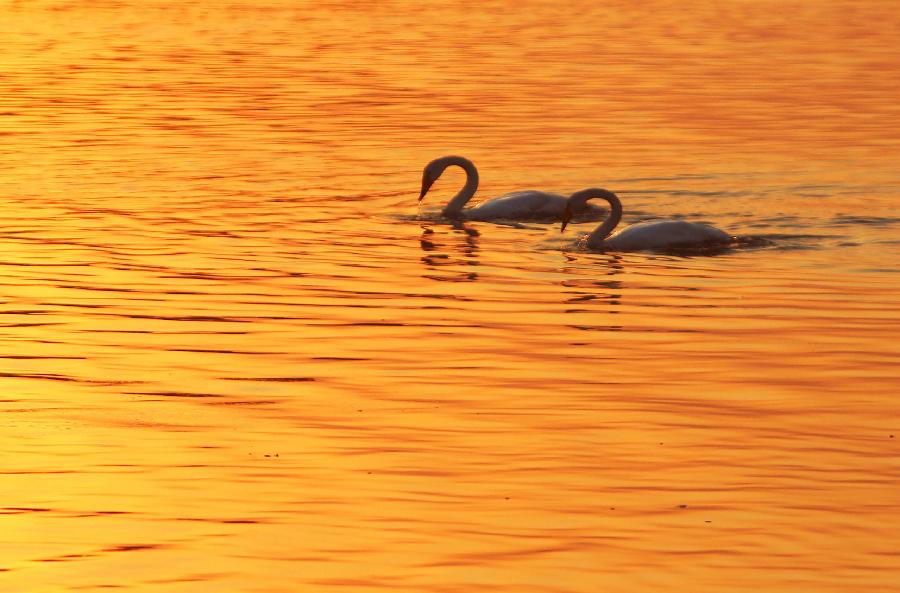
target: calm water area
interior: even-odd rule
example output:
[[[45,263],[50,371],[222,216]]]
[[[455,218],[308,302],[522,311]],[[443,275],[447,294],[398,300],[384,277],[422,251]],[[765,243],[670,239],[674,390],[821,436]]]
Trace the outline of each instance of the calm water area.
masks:
[[[0,592],[293,593],[344,591],[366,593],[897,592],[900,588],[900,20],[895,2],[877,0],[669,2],[306,2],[298,0],[0,0]],[[756,242],[714,255],[589,252],[576,241],[596,225],[449,223],[435,213],[465,182],[460,169],[448,170],[418,205],[422,167],[448,153],[466,155],[480,168],[478,200],[529,187],[567,194],[591,186],[614,190],[625,204],[625,222],[669,217],[703,221]]]

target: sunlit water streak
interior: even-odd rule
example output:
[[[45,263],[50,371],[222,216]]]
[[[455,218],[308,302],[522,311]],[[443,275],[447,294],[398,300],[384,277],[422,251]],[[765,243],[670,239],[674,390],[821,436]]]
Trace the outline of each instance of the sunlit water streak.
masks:
[[[422,6],[393,1],[366,8],[340,3],[2,1],[4,52],[0,60],[0,442],[0,590],[18,593],[52,591],[476,591],[562,593],[608,591],[895,591],[900,564],[896,546],[900,428],[897,424],[900,155],[895,6],[886,2],[678,4]],[[552,225],[449,224],[433,214],[464,183],[460,172],[447,171],[418,210],[416,200],[422,166],[435,156],[464,153],[480,166],[482,198],[530,186],[565,193],[593,185],[613,189],[625,201],[625,224],[660,217],[703,221],[759,241],[712,256],[590,253],[575,243],[596,224]]]

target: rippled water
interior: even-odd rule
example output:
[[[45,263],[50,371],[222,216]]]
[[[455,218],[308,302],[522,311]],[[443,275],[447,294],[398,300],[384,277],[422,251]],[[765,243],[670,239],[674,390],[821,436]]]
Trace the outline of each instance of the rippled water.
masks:
[[[722,2],[706,8],[679,3],[379,3],[263,1],[0,1],[0,218],[0,405],[0,590],[16,593],[107,590],[197,592],[391,591],[548,593],[662,591],[896,592],[898,578],[900,314],[900,134],[896,7],[891,2]],[[479,164],[483,197],[531,187],[567,193],[589,186],[608,187],[624,198],[627,221],[684,216],[771,243],[710,256],[592,253],[574,247],[587,222],[561,236],[557,225],[447,224],[432,213],[464,183],[460,171],[448,171],[417,210],[422,165],[436,156],[463,153]]]

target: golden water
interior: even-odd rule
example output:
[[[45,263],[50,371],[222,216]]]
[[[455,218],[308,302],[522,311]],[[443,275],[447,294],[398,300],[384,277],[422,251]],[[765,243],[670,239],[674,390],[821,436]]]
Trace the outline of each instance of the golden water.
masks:
[[[0,592],[463,592],[544,593],[664,591],[888,592],[900,583],[900,416],[900,301],[900,102],[898,20],[895,2],[725,1],[704,8],[688,3],[376,3],[251,0],[3,0],[0,4],[0,363]],[[456,228],[416,208],[421,169],[432,157],[464,153],[481,167],[481,197],[532,187],[564,192],[599,185],[622,195],[628,220],[683,216],[772,243],[710,257],[589,253],[573,248],[576,233],[537,223],[521,229],[479,222]],[[425,203],[432,212],[463,183],[457,170],[438,181]]]

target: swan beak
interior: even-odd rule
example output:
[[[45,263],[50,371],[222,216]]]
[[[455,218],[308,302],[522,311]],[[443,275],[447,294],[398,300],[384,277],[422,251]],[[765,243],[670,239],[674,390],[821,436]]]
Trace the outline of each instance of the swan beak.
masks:
[[[420,195],[418,199],[420,202],[425,196],[435,181],[432,179],[423,178],[421,190]]]
[[[562,218],[562,223],[560,233],[564,232],[565,229],[572,217],[572,212],[569,206],[567,205],[564,210]]]

